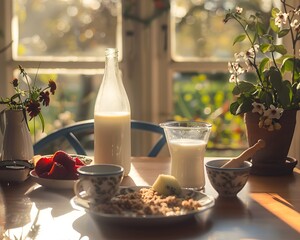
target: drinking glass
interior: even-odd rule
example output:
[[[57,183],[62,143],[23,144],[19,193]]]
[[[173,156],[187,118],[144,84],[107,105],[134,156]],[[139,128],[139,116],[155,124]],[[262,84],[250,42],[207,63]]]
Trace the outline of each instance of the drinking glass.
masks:
[[[187,188],[191,188],[197,190],[203,189],[205,185],[204,164],[204,158],[206,147],[209,137],[211,129],[211,124],[205,122],[187,121],[172,121],[170,122],[161,123],[160,126],[164,129],[171,158],[171,173],[178,181],[181,187]]]

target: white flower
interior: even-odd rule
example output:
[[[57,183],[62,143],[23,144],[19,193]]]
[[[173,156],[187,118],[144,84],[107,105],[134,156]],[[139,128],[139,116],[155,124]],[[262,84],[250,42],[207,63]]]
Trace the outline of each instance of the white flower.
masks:
[[[281,11],[275,15],[277,16],[275,19],[275,25],[278,25],[276,26],[281,27],[282,24],[286,24],[287,19],[288,15],[288,13],[282,13],[282,11]]]
[[[294,28],[295,31],[299,31],[300,29],[300,24],[298,20],[297,19],[293,19],[295,20],[291,23],[291,27]]]
[[[260,45],[256,44],[254,46],[249,49],[249,50],[245,52],[235,53],[234,56],[236,60],[236,62],[244,62],[246,64],[247,68],[248,69],[243,71],[246,72],[244,71],[249,71],[251,70],[253,66],[253,62],[251,61],[255,58],[257,51],[258,53],[259,46]]]
[[[254,46],[249,49],[246,53],[246,55],[248,58],[252,58],[253,59],[256,55],[257,51],[258,53],[259,46],[260,45],[256,44]]]
[[[253,107],[252,112],[254,113],[256,112],[260,114],[261,115],[263,114],[265,110],[265,106],[263,104],[255,102],[253,102],[252,105]]]
[[[277,108],[273,105],[270,105],[270,108],[264,111],[264,116],[269,117],[267,118],[275,119],[273,118],[279,119],[281,116],[283,112],[283,109],[281,108]]]
[[[247,60],[247,56],[246,56],[245,52],[241,52],[239,53],[235,53],[234,56],[236,60],[236,62],[245,62],[243,61]]]
[[[228,69],[231,74],[230,79],[229,77],[229,82],[237,82],[239,81],[238,76],[244,73],[246,71],[236,62],[228,62]]]
[[[237,14],[241,14],[243,12],[243,8],[237,6],[236,8],[236,12]]]
[[[229,80],[230,83],[235,83],[239,81],[239,80],[236,75],[232,74],[231,73]]]

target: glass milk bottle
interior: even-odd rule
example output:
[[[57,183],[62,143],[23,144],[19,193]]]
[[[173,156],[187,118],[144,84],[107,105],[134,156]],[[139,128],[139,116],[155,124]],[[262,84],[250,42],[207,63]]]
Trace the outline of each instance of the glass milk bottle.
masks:
[[[129,174],[131,163],[130,156],[131,158],[131,117],[129,101],[119,72],[118,63],[118,50],[113,48],[107,48],[105,54],[106,58],[105,63],[105,70],[102,82],[96,100],[94,112],[94,163],[99,164],[104,163],[115,164],[123,166],[125,175]]]

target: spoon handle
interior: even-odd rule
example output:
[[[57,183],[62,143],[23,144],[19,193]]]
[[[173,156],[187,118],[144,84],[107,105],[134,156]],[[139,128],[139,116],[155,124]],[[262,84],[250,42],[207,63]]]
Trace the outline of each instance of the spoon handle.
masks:
[[[240,167],[243,163],[245,161],[252,157],[257,151],[265,147],[265,141],[261,139],[259,139],[257,143],[256,143],[251,147],[247,149],[243,152],[237,157],[232,159],[226,163],[222,166],[220,167],[223,168],[236,168]]]

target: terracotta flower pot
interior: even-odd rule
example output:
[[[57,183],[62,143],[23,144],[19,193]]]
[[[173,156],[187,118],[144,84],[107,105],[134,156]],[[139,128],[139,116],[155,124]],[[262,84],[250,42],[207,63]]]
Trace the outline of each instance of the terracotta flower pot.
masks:
[[[260,175],[284,175],[291,174],[293,170],[297,163],[297,160],[293,158],[287,156],[289,151],[295,127],[296,121],[296,116],[297,110],[286,110],[283,114],[280,119],[281,129],[279,130],[269,131],[263,128],[259,128],[258,124],[260,115],[256,113],[249,112],[244,115],[244,119],[246,126],[248,142],[249,146],[254,145],[259,139],[263,139],[266,143],[266,147],[262,149],[255,153],[252,159],[253,166],[252,167],[251,174]]]

